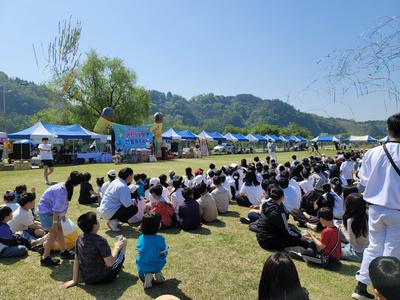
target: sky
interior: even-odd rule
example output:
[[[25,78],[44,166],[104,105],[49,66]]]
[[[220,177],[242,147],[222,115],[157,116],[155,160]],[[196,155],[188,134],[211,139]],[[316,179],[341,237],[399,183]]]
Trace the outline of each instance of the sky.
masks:
[[[314,80],[322,77],[318,61],[333,50],[357,47],[360,40],[360,34],[377,22],[384,16],[400,16],[400,0],[337,0],[333,1],[305,0],[277,0],[273,1],[239,0],[147,0],[83,1],[71,0],[65,1],[43,0],[0,0],[0,70],[11,76],[40,83],[49,79],[49,72],[44,69],[46,55],[44,50],[57,34],[58,22],[72,16],[73,20],[80,20],[83,28],[79,47],[83,58],[90,49],[94,49],[101,55],[122,58],[127,66],[136,72],[138,86],[181,95],[187,98],[206,93],[221,95],[253,94],[264,99],[280,99],[293,105],[301,111],[327,116],[350,118],[358,121],[384,119],[400,109],[384,92],[359,97],[350,91],[338,100],[326,93],[327,87],[319,86],[312,90],[303,90]],[[34,43],[39,61],[38,69],[33,51]]]

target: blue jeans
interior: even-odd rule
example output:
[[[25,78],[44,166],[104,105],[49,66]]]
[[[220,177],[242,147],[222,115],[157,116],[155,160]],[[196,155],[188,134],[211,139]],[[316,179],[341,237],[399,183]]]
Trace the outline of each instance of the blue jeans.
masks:
[[[345,260],[359,262],[361,262],[363,257],[363,253],[360,253],[355,251],[350,243],[346,244],[342,243],[342,259]]]
[[[23,237],[29,241],[30,242],[34,241],[38,238],[37,237],[33,235],[31,231],[28,230],[24,230],[23,233]]]
[[[19,257],[24,256],[26,255],[28,251],[26,247],[21,245],[16,245],[18,246],[10,246],[3,249],[0,253],[0,257],[4,258],[9,257]]]

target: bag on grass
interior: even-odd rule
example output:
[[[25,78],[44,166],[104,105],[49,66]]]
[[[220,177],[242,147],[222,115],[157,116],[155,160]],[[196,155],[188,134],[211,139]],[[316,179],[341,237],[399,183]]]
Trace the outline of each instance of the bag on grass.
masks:
[[[74,223],[68,218],[67,218],[65,222],[61,222],[61,224],[63,231],[66,249],[73,249],[75,246],[76,241],[79,235],[78,230],[78,229]],[[54,250],[60,250],[60,246],[58,242],[56,241],[54,245],[53,251]]]

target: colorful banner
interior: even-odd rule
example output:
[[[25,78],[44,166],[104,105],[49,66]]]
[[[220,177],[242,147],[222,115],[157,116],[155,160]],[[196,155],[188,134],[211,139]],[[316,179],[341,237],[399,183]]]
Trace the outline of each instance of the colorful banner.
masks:
[[[115,135],[115,146],[117,150],[122,150],[125,152],[132,148],[148,148],[153,139],[153,136],[151,132],[151,126],[129,126],[117,124],[113,124],[114,131]]]

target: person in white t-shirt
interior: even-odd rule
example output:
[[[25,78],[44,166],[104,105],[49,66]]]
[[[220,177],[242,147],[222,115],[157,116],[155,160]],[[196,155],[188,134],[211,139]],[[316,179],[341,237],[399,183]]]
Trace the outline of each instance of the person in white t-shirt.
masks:
[[[305,179],[299,183],[300,187],[304,194],[306,194],[314,190],[313,182],[314,182],[312,178],[310,178],[310,171],[307,169],[305,167],[302,171],[302,177]]]
[[[267,145],[269,156],[270,154],[271,159],[272,159],[276,161],[277,161],[276,152],[276,146],[272,140],[270,138]]]
[[[48,138],[44,137],[43,139],[42,137],[42,142],[43,143],[38,146],[40,158],[42,162],[43,165],[44,173],[45,184],[49,184],[49,180],[48,176],[53,173],[54,169],[53,164],[53,159],[52,148],[51,144],[48,144]]]
[[[295,186],[291,185],[289,179],[286,177],[281,177],[279,181],[279,184],[282,189],[284,193],[284,199],[283,203],[285,207],[289,213],[294,209],[298,209],[300,208],[301,196],[301,192],[299,196],[299,194]]]
[[[31,210],[35,204],[35,194],[31,193],[26,193],[21,196],[20,201],[19,200],[20,205],[13,213],[13,218],[8,223],[9,227],[13,233],[22,232],[24,238],[31,242],[35,240],[44,236],[45,232],[41,226],[40,222],[34,220],[34,217]]]
[[[344,177],[347,182],[348,185],[352,185],[353,181],[354,181],[353,178],[354,162],[350,160],[351,156],[350,153],[345,153],[344,155],[345,161],[341,164],[340,169],[340,175]]]
[[[108,179],[110,179],[106,182],[104,182],[100,189],[100,198],[102,198],[112,181],[114,181],[117,175],[116,171],[114,170],[109,170],[107,173]]]
[[[382,146],[379,146],[367,151],[364,156],[362,165],[358,174],[361,182],[361,185],[365,187],[364,196],[364,200],[368,203],[369,235],[369,245],[364,251],[363,258],[360,270],[356,275],[357,285],[355,290],[351,296],[355,299],[374,299],[374,296],[367,292],[367,284],[371,283],[369,272],[369,266],[372,260],[381,256],[392,256],[400,258],[400,232],[399,228],[400,220],[400,119],[400,112],[388,118],[387,123],[388,127],[387,132],[390,141]]]

